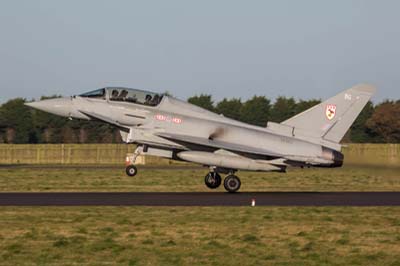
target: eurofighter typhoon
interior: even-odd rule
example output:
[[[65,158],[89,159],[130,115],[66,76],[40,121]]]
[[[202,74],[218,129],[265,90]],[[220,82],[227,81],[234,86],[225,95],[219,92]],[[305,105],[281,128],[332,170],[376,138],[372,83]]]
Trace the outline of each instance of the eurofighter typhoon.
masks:
[[[124,143],[137,145],[134,155],[130,157],[126,172],[130,176],[135,176],[138,171],[134,164],[138,155],[151,155],[200,164],[209,168],[209,173],[204,177],[207,188],[216,189],[222,184],[221,174],[226,175],[223,184],[228,193],[240,190],[241,182],[236,174],[237,170],[286,172],[287,167],[342,167],[344,158],[340,142],[345,134],[376,90],[373,86],[361,84],[351,88],[281,123],[268,122],[265,128],[233,120],[169,96],[140,90],[120,87],[109,87],[96,90],[73,97],[44,100],[26,104],[34,108],[64,117],[89,120],[97,120],[119,127]]]

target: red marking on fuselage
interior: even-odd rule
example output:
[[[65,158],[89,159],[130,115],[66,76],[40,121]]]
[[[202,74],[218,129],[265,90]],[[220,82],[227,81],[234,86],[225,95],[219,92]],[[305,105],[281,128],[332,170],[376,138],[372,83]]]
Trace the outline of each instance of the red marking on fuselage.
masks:
[[[182,119],[180,118],[167,116],[165,115],[158,114],[155,116],[156,120],[163,121],[170,123],[180,124],[182,123]]]

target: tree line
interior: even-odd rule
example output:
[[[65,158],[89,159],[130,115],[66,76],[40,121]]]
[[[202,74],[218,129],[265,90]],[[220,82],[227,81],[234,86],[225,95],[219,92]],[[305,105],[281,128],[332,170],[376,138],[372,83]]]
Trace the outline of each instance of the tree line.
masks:
[[[9,101],[0,106],[0,143],[14,143],[18,144],[31,143],[118,143],[122,142],[119,131],[112,126],[100,122],[90,121],[70,120],[24,106],[26,99],[16,98]],[[245,101],[237,98],[226,98],[218,102],[214,102],[211,95],[202,94],[188,98],[188,102],[227,117],[251,124],[265,127],[268,121],[281,122],[321,102],[317,99],[305,100],[298,100],[286,97],[279,97],[273,102],[265,96],[255,96]],[[400,143],[400,100],[394,101],[387,101],[374,105],[371,101],[367,104],[345,137],[343,142],[366,143]],[[56,97],[42,97],[41,100]]]

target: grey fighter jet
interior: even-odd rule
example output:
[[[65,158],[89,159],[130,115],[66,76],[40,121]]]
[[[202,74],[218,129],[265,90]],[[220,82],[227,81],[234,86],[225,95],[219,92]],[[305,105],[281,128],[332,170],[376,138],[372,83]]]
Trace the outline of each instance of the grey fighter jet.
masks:
[[[130,176],[134,176],[138,173],[134,163],[138,155],[151,155],[200,164],[209,167],[209,172],[205,177],[205,185],[212,190],[218,188],[222,184],[221,174],[225,174],[224,187],[229,193],[238,191],[242,183],[235,174],[238,170],[286,172],[287,166],[302,167],[342,167],[344,157],[342,153],[340,141],[376,90],[373,86],[360,84],[347,90],[281,123],[268,122],[265,127],[259,127],[233,120],[169,96],[140,90],[120,87],[108,87],[67,98],[60,98],[28,103],[31,107],[71,119],[99,120],[119,128],[124,142],[138,145],[134,155],[130,157],[126,172]]]

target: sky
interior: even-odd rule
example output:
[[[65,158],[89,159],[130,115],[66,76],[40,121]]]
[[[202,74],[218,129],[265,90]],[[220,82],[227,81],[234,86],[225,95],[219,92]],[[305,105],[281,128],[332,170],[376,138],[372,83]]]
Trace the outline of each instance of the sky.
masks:
[[[297,99],[326,98],[359,83],[370,83],[379,88],[373,102],[400,98],[400,1],[359,1],[341,0],[329,1],[313,0],[291,1],[237,1],[233,0],[169,1],[111,1],[92,0],[44,1],[0,0],[0,103],[16,97],[31,99],[46,95],[73,95],[107,86],[123,86],[161,92],[167,91],[182,99],[201,93],[212,94],[215,100],[236,97],[244,100],[256,95],[264,95],[272,99],[281,96],[293,97]]]

